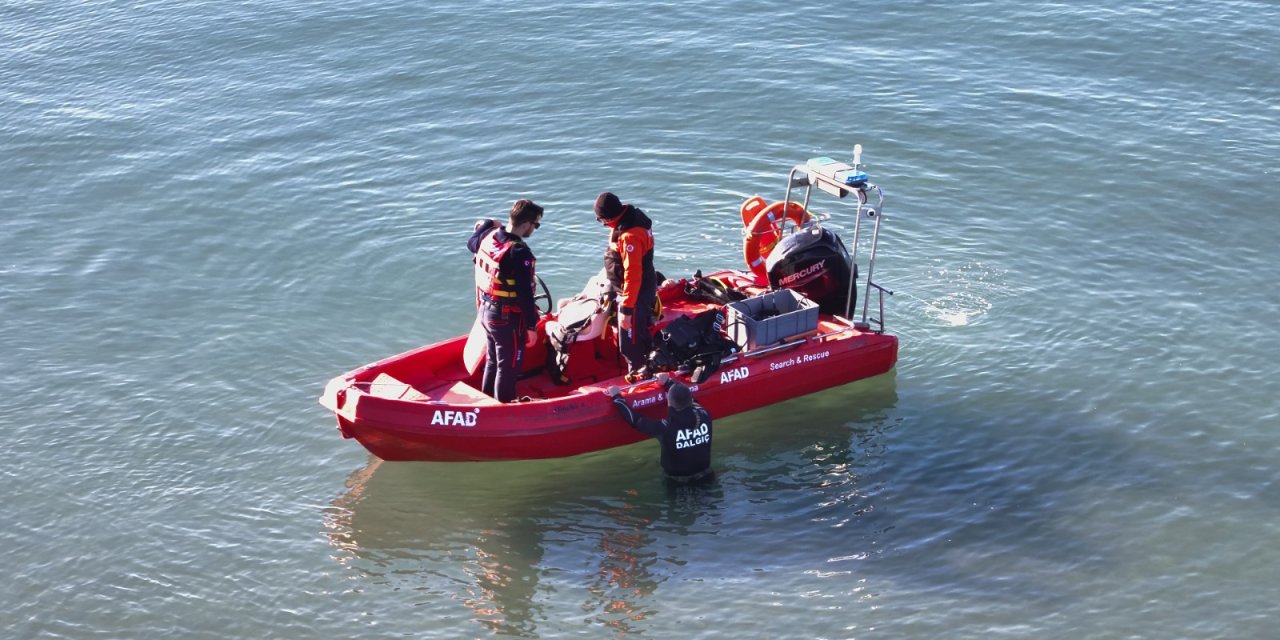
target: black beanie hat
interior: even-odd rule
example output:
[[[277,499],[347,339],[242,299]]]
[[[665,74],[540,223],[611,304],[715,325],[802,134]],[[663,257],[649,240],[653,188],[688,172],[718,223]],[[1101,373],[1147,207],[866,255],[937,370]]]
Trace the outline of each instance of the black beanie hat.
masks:
[[[621,215],[623,207],[617,196],[611,192],[606,191],[601,193],[597,198],[594,205],[594,213],[597,218],[603,220],[611,220]]]
[[[668,394],[668,405],[673,409],[681,410],[689,408],[693,403],[693,398],[690,389],[684,385],[677,382],[670,387]]]

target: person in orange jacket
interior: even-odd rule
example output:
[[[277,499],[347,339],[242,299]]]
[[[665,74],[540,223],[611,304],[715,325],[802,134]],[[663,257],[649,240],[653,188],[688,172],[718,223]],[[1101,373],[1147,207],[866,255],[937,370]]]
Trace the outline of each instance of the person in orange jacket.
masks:
[[[627,382],[635,382],[648,377],[646,367],[652,346],[652,317],[657,295],[657,277],[653,261],[654,243],[652,222],[644,212],[631,204],[623,204],[615,194],[607,191],[600,194],[594,203],[594,212],[598,221],[612,229],[604,260],[606,274],[618,293],[619,349],[628,364]]]

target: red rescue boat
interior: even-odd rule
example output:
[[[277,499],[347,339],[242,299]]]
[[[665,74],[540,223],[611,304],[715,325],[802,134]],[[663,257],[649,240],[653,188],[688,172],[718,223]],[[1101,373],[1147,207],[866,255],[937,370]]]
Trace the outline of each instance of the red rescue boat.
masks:
[[[765,272],[729,270],[664,282],[660,289],[661,315],[655,324],[655,368],[672,370],[672,376],[690,386],[699,402],[717,419],[891,371],[897,360],[898,339],[884,330],[884,294],[891,292],[872,281],[881,219],[882,193],[858,167],[860,148],[856,146],[853,165],[817,158],[791,168],[783,203],[790,203],[793,189],[804,187],[800,206],[813,215],[779,216],[780,225],[748,224],[747,255],[762,235],[770,245]],[[666,405],[662,387],[653,379],[629,385],[624,382],[625,364],[617,350],[607,282],[597,276],[577,297],[562,301],[538,323],[539,343],[526,351],[517,393],[525,401],[503,404],[479,391],[481,370],[469,374],[462,358],[467,336],[456,337],[375,362],[330,380],[319,402],[335,414],[342,436],[355,439],[380,459],[433,461],[504,460],[564,457],[633,443],[646,438],[621,421],[605,391],[611,384],[621,387],[625,399],[643,414],[660,415]],[[854,195],[853,239],[850,252],[826,222],[833,217],[808,209],[814,188],[841,198]],[[864,265],[867,277],[858,283],[858,264]],[[879,315],[870,315],[873,296]],[[758,210],[758,198],[747,202]]]

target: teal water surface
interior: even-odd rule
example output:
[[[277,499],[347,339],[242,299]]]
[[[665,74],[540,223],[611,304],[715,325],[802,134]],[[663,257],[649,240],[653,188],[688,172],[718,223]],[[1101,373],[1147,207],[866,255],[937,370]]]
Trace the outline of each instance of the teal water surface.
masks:
[[[5,638],[635,637],[870,638],[1246,638],[1271,636],[1280,574],[1276,334],[1280,124],[1280,6],[1241,0],[1198,4],[1151,2],[760,3],[307,3],[5,3],[0,9],[0,411],[5,417],[1,632]],[[658,268],[671,275],[741,264],[739,202],[753,193],[780,200],[788,167],[820,154],[846,160],[855,142],[888,198],[876,279],[889,289],[887,327],[901,338],[901,361],[892,373],[716,423],[718,484],[707,492],[670,492],[660,479],[653,442],[561,460],[477,464],[381,463],[338,434],[316,398],[332,375],[466,330],[471,322],[467,237],[472,220],[501,215],[517,197],[534,197],[548,212],[532,245],[553,295],[571,295],[597,270],[604,239],[589,210],[596,193],[609,188],[654,217]]]

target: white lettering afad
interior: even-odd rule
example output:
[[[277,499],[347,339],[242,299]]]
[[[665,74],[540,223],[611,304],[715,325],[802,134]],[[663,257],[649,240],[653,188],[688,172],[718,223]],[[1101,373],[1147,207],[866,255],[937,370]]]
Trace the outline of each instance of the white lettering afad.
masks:
[[[434,413],[430,424],[434,425],[458,427],[475,427],[478,421],[479,409],[475,409],[468,411],[438,409]]]
[[[749,375],[749,368],[745,366],[735,368],[726,370],[721,372],[720,381],[721,384],[725,384],[731,382],[746,379]]]
[[[678,430],[676,436],[676,449],[682,449],[709,444],[711,440],[711,436],[709,426],[704,423],[695,428]]]

